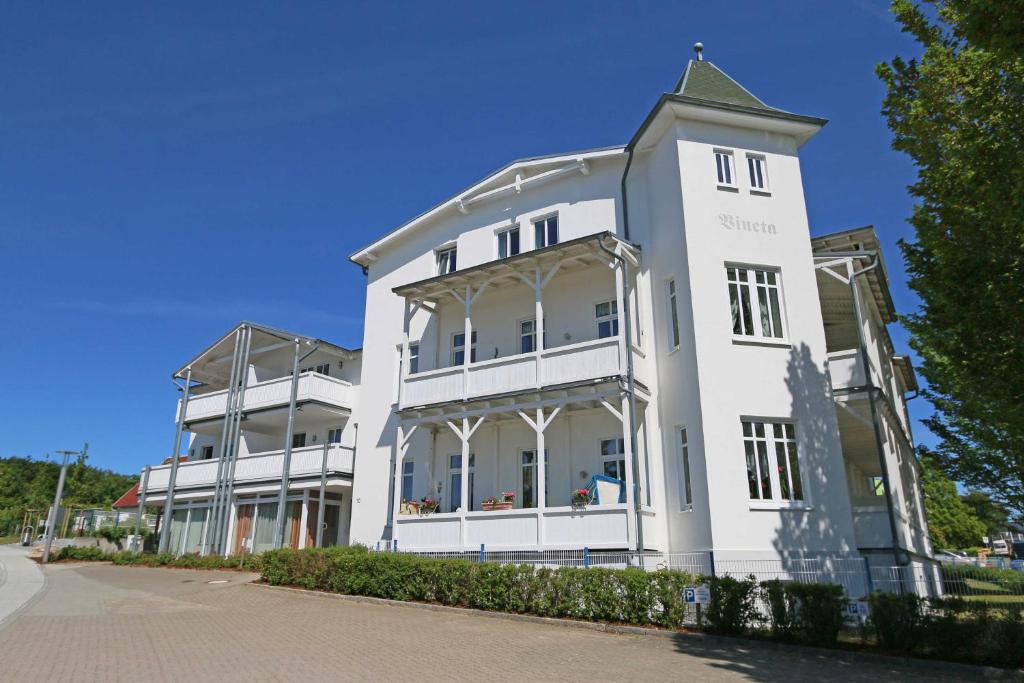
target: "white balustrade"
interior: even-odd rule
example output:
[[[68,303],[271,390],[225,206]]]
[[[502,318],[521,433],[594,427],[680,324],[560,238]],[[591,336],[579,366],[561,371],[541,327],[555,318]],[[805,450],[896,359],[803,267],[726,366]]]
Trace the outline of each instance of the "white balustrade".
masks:
[[[833,389],[842,389],[865,386],[866,382],[861,355],[857,349],[829,353],[827,356],[829,372]]]
[[[354,402],[352,385],[347,381],[313,372],[307,372],[300,375],[297,390],[297,401],[315,400],[350,409]],[[290,402],[291,377],[287,376],[250,385],[246,388],[243,410],[250,411],[263,408],[286,405]],[[188,404],[187,421],[215,418],[223,415],[226,410],[227,390],[223,390],[191,397]]]

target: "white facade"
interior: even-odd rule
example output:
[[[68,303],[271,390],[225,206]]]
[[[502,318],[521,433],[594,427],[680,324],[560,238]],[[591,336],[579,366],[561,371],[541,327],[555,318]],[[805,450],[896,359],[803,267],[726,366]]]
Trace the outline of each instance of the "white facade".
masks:
[[[335,540],[424,551],[609,549],[712,552],[722,560],[866,556],[878,564],[928,563],[931,554],[904,396],[917,388],[908,359],[896,355],[884,325],[895,320],[877,241],[871,227],[811,239],[806,212],[798,151],[826,122],[768,107],[708,62],[692,61],[674,92],[664,95],[627,146],[515,161],[351,256],[367,275],[363,351],[329,350],[303,364],[343,360],[341,374],[302,373],[295,386],[302,412],[288,411],[291,346],[268,342],[244,392],[235,481],[245,495],[272,495],[283,470],[285,418],[292,413],[308,440],[293,451],[289,489],[306,524],[311,491],[319,485],[316,468],[328,460],[342,516]],[[217,447],[230,397],[223,379],[195,390],[183,420],[192,436],[189,463],[179,467],[176,500],[201,499],[216,474],[212,462],[194,462],[204,447]],[[321,451],[329,429],[341,429],[341,442],[354,450]],[[169,472],[151,471],[151,500],[158,500]]]

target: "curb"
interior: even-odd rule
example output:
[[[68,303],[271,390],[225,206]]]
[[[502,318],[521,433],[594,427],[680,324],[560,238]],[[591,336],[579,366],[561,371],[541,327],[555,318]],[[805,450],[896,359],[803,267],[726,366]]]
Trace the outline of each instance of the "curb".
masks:
[[[949,676],[991,680],[1024,681],[1024,671],[919,658],[894,656],[863,651],[822,648],[757,639],[723,636],[688,630],[671,630],[645,627],[518,614],[442,605],[326,592],[287,586],[277,586],[255,581],[242,585],[357,603],[410,608],[438,612],[477,616],[508,621],[523,622],[619,635],[641,636],[669,641],[691,640],[696,643],[726,648],[757,647],[808,657],[822,657],[853,664],[871,661],[884,666],[908,666]]]

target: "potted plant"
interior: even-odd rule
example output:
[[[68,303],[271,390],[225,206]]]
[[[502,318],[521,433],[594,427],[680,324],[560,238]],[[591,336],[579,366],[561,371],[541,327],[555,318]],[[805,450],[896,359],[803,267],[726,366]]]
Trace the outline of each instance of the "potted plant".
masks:
[[[512,509],[515,498],[515,492],[503,492],[497,496],[489,496],[482,501],[481,507],[484,511],[501,510],[507,510]]]
[[[428,514],[436,512],[438,510],[440,502],[438,500],[428,497],[423,497],[419,503],[419,514]]]
[[[586,488],[578,488],[573,490],[571,497],[573,507],[584,507],[591,502],[591,496],[590,491]]]
[[[414,500],[402,500],[400,508],[400,514],[407,515],[418,514],[421,503]]]
[[[490,511],[494,510],[494,506],[500,501],[496,496],[489,496],[481,502],[481,507],[483,511]]]

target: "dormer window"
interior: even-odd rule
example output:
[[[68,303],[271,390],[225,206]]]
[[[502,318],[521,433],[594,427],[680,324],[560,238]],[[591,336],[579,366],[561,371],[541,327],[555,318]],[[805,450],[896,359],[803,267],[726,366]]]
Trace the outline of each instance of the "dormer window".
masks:
[[[748,154],[747,159],[750,187],[751,191],[758,192],[768,192],[768,181],[766,157],[759,155],[752,155]]]
[[[438,275],[445,275],[454,272],[457,268],[457,247],[451,247],[436,251]]]
[[[714,152],[717,175],[717,182],[720,187],[735,188],[737,184],[735,174],[733,152],[726,150],[716,149]]]
[[[558,221],[557,214],[540,220],[534,221],[535,241],[535,248],[538,249],[558,244],[559,240],[558,225]]]

